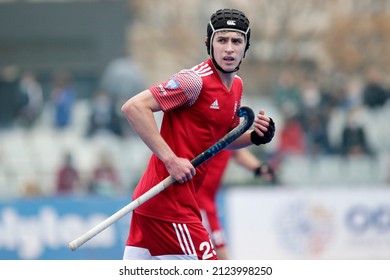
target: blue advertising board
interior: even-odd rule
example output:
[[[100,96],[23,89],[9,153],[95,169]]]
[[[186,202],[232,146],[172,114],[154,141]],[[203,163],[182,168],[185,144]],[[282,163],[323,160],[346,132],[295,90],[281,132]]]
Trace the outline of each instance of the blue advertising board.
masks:
[[[7,260],[85,260],[94,259],[109,260],[122,259],[123,251],[129,228],[131,214],[127,215],[90,240],[75,251],[71,251],[68,247],[68,243],[82,235],[129,203],[130,199],[125,199],[102,197],[52,197],[54,198],[25,199],[6,201],[0,201],[0,259]]]

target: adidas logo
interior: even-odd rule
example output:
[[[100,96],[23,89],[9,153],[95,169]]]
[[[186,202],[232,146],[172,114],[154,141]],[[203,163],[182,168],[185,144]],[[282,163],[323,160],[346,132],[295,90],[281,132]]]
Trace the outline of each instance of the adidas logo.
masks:
[[[210,106],[211,109],[219,109],[218,100],[215,100]]]

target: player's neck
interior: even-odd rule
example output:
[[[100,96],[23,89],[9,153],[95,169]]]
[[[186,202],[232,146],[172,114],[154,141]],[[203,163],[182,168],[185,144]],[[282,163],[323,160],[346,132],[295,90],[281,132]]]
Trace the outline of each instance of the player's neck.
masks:
[[[217,70],[222,83],[226,86],[226,88],[230,91],[234,78],[236,74],[236,72],[230,73],[224,73],[221,71]]]

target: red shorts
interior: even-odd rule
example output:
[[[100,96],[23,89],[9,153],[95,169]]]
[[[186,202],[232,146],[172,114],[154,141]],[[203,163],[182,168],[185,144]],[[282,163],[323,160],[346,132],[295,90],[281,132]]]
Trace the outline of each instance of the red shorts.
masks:
[[[127,241],[123,259],[187,259],[210,260],[216,260],[217,258],[214,248],[207,231],[204,227],[201,222],[197,223],[189,223],[187,224],[163,221],[147,217],[133,212],[131,222],[129,235]]]

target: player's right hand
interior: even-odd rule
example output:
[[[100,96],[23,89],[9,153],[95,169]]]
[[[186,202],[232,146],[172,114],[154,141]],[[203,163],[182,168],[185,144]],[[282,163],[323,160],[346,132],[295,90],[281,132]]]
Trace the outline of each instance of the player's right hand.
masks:
[[[169,173],[178,183],[184,183],[190,180],[195,176],[196,172],[195,168],[188,159],[177,157],[173,159],[172,159],[166,166]]]

